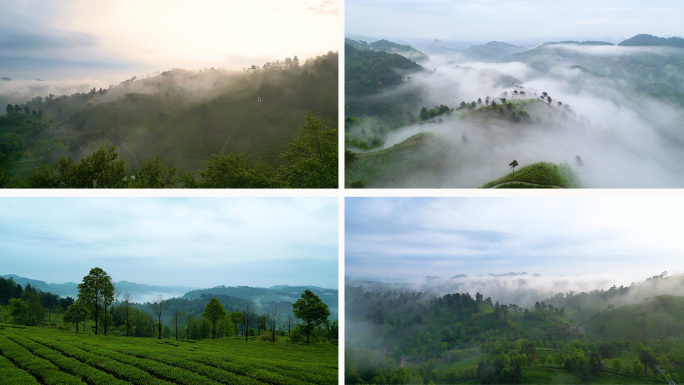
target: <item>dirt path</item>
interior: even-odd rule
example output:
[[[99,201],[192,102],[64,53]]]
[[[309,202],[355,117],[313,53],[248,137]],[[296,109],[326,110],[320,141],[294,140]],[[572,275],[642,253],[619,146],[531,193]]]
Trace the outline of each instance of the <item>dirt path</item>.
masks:
[[[552,185],[548,185],[532,183],[519,181],[505,181],[492,186],[488,187],[488,189],[495,188],[499,186],[510,184],[522,184],[532,186],[549,187],[559,189],[563,188],[563,187]]]

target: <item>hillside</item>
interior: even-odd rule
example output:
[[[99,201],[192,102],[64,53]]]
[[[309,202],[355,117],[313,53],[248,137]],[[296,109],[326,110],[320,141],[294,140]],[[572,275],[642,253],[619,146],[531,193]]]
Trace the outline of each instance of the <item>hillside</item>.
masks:
[[[148,161],[158,157],[164,164],[188,171],[203,169],[214,154],[245,151],[255,159],[260,158],[273,167],[284,165],[284,160],[279,156],[297,136],[308,110],[328,127],[337,127],[337,53],[331,53],[300,63],[297,58],[251,67],[242,72],[232,72],[214,68],[197,71],[174,69],[143,79],[131,78],[107,89],[93,89],[87,93],[57,96],[50,94],[13,107],[13,122],[0,120],[2,132],[0,147],[7,174],[26,177],[38,166],[54,162],[67,155],[78,162],[101,147],[117,146],[119,158],[125,161],[127,175],[133,175]],[[33,122],[14,122],[21,117],[17,110],[33,112]]]
[[[568,318],[568,309],[541,302],[532,307],[524,307],[514,303],[499,303],[488,297],[488,292],[437,294],[430,290],[422,291],[392,284],[378,285],[370,281],[358,281],[346,287],[346,331],[347,335],[345,373],[346,383],[424,383],[428,381],[439,383],[661,383],[665,380],[656,365],[677,381],[681,375],[684,356],[680,347],[684,331],[682,320],[683,297],[661,296],[643,303],[594,311],[586,310],[592,314],[591,320],[581,326]]]
[[[398,54],[410,60],[418,62],[427,60],[428,56],[422,52],[407,44],[400,44],[383,39],[368,43],[362,40],[354,40],[350,38],[345,38],[345,44],[348,45],[357,50],[363,50],[380,51],[392,54]]]
[[[496,62],[511,54],[525,50],[525,47],[513,45],[508,43],[492,41],[485,44],[472,46],[462,52],[473,60],[489,62]]]
[[[659,37],[647,34],[640,34],[628,39],[623,41],[618,44],[620,46],[668,46],[675,47],[684,48],[684,40],[680,37],[673,37],[667,38]]]
[[[229,337],[216,340],[192,341],[177,341],[166,339],[107,337],[30,327],[17,327],[13,325],[0,324],[0,371],[3,383],[24,384],[224,384],[263,384],[267,383],[316,384],[329,384],[337,381],[338,373],[337,346],[330,344],[314,344],[308,345],[252,340],[248,342],[241,338]]]
[[[572,168],[568,165],[557,165],[544,162],[541,162],[522,167],[516,172],[515,171],[496,180],[487,183],[481,188],[568,188],[579,187],[579,182]]]

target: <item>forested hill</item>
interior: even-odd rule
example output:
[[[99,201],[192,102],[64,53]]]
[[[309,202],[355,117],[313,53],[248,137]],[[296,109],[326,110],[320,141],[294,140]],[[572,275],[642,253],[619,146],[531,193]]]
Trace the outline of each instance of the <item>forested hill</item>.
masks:
[[[349,45],[357,50],[361,50],[380,51],[394,54],[398,54],[414,61],[420,61],[427,60],[428,56],[422,52],[407,44],[401,44],[389,41],[385,39],[378,40],[370,43],[360,40],[354,40],[346,37],[345,41],[345,45]]]
[[[625,40],[618,44],[620,46],[668,46],[675,47],[684,48],[684,40],[680,37],[671,37],[669,38],[659,37],[647,34],[640,34]]]
[[[269,288],[264,288],[244,286],[219,286],[211,288],[194,290],[187,293],[182,297],[186,299],[192,299],[199,298],[206,295],[222,295],[245,299],[261,303],[285,301],[290,302],[295,302],[301,295],[304,290],[309,290],[315,294],[332,309],[337,309],[338,305],[338,290],[334,289],[328,289],[312,286],[295,286],[280,285]]]
[[[229,152],[249,153],[254,159],[260,158],[275,168],[286,163],[280,156],[297,136],[308,111],[325,126],[336,128],[338,105],[338,54],[331,52],[302,63],[296,57],[247,68],[243,71],[227,71],[216,67],[197,71],[173,69],[140,80],[135,76],[107,89],[101,88],[71,95],[52,95],[38,96],[27,102],[7,107],[7,114],[0,122],[4,134],[0,139],[0,154],[9,174],[26,177],[37,167],[69,157],[79,161],[102,147],[117,146],[119,158],[125,161],[128,175],[132,175],[145,163],[158,157],[164,164],[188,171],[203,169],[211,156]],[[25,115],[34,120],[27,126]]]

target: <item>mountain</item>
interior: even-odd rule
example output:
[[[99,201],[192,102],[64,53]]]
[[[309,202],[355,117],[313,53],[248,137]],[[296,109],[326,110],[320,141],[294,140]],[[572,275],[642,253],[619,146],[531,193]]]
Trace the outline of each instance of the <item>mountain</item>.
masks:
[[[165,298],[180,296],[187,292],[196,288],[192,287],[148,285],[125,281],[114,282],[115,287],[122,297],[126,293],[131,294],[134,302],[144,302],[152,300],[158,294],[162,294]],[[76,298],[78,295],[78,283],[70,282],[57,284],[53,283],[47,283],[43,281],[18,276],[14,274],[1,275],[5,278],[11,278],[18,284],[24,286],[28,284],[45,292],[50,292],[59,296]]]
[[[389,41],[385,39],[378,40],[370,43],[360,40],[354,40],[350,38],[345,38],[345,43],[357,50],[363,50],[378,51],[401,55],[412,61],[423,61],[428,59],[427,55],[407,44],[401,44]]]
[[[492,41],[485,44],[472,46],[462,52],[473,60],[488,62],[497,62],[505,57],[514,53],[522,51],[527,48],[510,44],[501,42]]]
[[[124,160],[129,176],[138,172],[147,162],[158,157],[166,166],[192,171],[204,169],[211,156],[231,152],[249,153],[253,159],[261,159],[276,168],[286,162],[279,156],[297,136],[309,111],[327,127],[336,127],[338,113],[338,54],[332,52],[301,63],[296,57],[247,68],[243,71],[228,71],[217,67],[196,71],[171,69],[146,78],[133,77],[113,86],[70,95],[51,95],[39,96],[18,105],[31,118],[33,122],[15,122],[4,119],[0,121],[0,129],[9,133],[0,139],[0,161],[5,162],[8,174],[23,178],[30,176],[34,168],[69,157],[77,162],[102,147],[117,146],[118,159]]]
[[[676,37],[664,38],[651,35],[647,34],[640,34],[625,40],[618,44],[620,46],[666,46],[684,48],[684,40],[680,37]]]
[[[258,303],[279,302],[283,301],[293,303],[299,299],[304,290],[309,290],[315,294],[332,309],[337,309],[338,305],[338,290],[334,289],[329,289],[312,286],[295,286],[279,285],[268,288],[263,288],[244,286],[221,286],[205,289],[198,289],[187,292],[182,298],[187,299],[194,299],[209,295],[221,295],[250,300]]]
[[[69,297],[76,298],[78,295],[77,283],[70,282],[58,284],[52,283],[47,283],[43,281],[23,277],[13,274],[6,274],[1,276],[7,279],[12,278],[14,282],[24,287],[28,284],[44,292],[50,292],[58,295],[62,297]]]

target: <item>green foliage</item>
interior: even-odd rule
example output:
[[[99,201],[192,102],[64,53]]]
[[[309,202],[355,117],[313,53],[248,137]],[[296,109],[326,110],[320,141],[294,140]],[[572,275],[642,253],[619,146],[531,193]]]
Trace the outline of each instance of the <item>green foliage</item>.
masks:
[[[287,150],[280,156],[289,164],[281,170],[288,187],[307,188],[338,188],[338,131],[324,126],[322,122],[314,118],[310,112],[306,117],[306,124],[300,128],[300,134],[294,141],[290,143]]]
[[[275,179],[275,175],[271,168],[264,161],[253,161],[250,155],[245,153],[229,153],[227,154],[212,155],[210,159],[207,163],[207,168],[199,171],[199,179],[196,179],[192,174],[184,176],[185,187],[212,188],[268,188],[277,187]]]
[[[55,164],[47,165],[35,169],[29,180],[29,186],[33,188],[116,188],[127,187],[124,160],[117,161],[118,155],[115,151],[115,146],[106,149],[101,148],[78,163],[74,162],[71,157],[63,158]]]
[[[575,175],[569,165],[565,164],[559,166],[550,163],[542,162],[523,167],[514,174],[512,173],[483,185],[482,188],[570,188],[577,187],[577,180]]]
[[[95,322],[94,334],[98,334],[98,321],[100,321],[99,314],[100,310],[104,308],[104,318],[107,319],[107,309],[114,299],[114,288],[111,277],[101,268],[96,267],[91,269],[88,275],[83,278],[83,282],[78,285],[79,295],[79,301],[89,308],[90,315],[94,318]],[[107,335],[107,323],[103,321],[104,329],[104,335]]]
[[[0,364],[0,373],[12,369],[13,376],[19,376],[17,369],[27,372],[41,383],[52,384],[82,384],[81,379],[87,383],[123,383],[165,385],[173,383],[180,384],[215,384],[222,383],[255,385],[264,383],[279,384],[328,384],[337,382],[337,347],[327,344],[302,344],[270,343],[246,344],[238,339],[213,340],[200,341],[193,344],[151,339],[127,339],[124,344],[119,337],[107,337],[78,334],[67,334],[53,330],[30,328],[23,330],[5,328],[0,323],[0,363],[9,362],[8,370]]]
[[[304,321],[305,322],[304,331],[308,344],[310,341],[310,337],[318,325],[328,322],[327,318],[331,315],[327,305],[317,296],[309,290],[305,290],[300,297],[292,306],[293,312],[295,317]]]
[[[226,311],[217,298],[212,298],[206,306],[203,317],[207,319],[211,322],[212,330],[212,339],[216,338],[216,329],[219,322],[221,320],[227,315]]]

